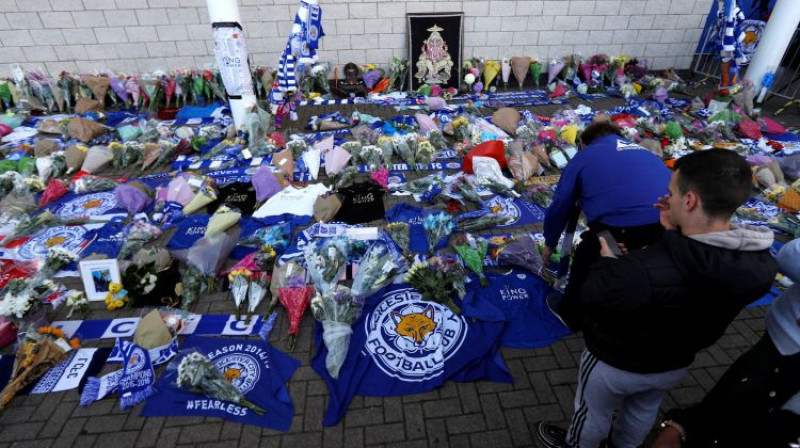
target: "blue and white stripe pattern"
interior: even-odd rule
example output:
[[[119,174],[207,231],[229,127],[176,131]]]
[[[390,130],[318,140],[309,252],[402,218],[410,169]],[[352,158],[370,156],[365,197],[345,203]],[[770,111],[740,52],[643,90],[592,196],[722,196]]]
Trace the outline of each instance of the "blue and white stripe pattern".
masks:
[[[290,46],[288,42],[287,44],[280,61],[277,72],[278,89],[282,92],[293,92],[297,90],[297,84],[295,68],[296,64],[295,56],[292,54]]]

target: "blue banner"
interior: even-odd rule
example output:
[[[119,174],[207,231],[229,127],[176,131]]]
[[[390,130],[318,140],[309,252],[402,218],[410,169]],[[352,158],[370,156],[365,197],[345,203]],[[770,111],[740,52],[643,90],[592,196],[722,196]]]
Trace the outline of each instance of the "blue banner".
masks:
[[[266,342],[259,340],[216,338],[188,336],[182,345],[183,351],[172,361],[156,386],[159,392],[148,399],[140,415],[144,417],[161,416],[194,416],[217,417],[239,423],[286,431],[290,428],[294,412],[294,406],[286,386],[299,365],[299,361],[277,350]],[[203,354],[248,401],[265,410],[265,415],[260,416],[250,409],[233,402],[223,401],[184,389],[177,386],[177,367],[186,355],[194,351]]]
[[[446,306],[424,300],[416,290],[401,284],[368,299],[361,317],[353,325],[353,331],[347,356],[336,381],[329,375],[325,365],[327,351],[322,338],[322,324],[315,325],[315,338],[318,349],[311,363],[313,368],[327,383],[330,393],[327,410],[323,423],[327,426],[335,425],[341,420],[354,396],[397,396],[427,392],[441,386],[446,380],[473,381],[484,378],[490,381],[512,382],[512,378],[497,350],[498,340],[505,323],[477,321],[456,314]]]

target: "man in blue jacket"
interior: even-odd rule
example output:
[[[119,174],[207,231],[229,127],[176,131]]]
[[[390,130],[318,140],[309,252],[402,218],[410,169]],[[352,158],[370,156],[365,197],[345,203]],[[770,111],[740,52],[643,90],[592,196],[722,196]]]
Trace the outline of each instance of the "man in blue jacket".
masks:
[[[660,197],[665,195],[669,184],[670,172],[660,159],[643,147],[623,140],[618,130],[608,122],[598,122],[586,127],[581,136],[582,148],[563,171],[551,204],[546,213],[544,224],[545,247],[542,254],[546,265],[571,217],[576,216],[579,208],[585,214],[589,229],[581,235],[582,241],[578,246],[573,257],[569,280],[563,298],[548,297],[548,306],[567,326],[576,331],[580,329],[583,316],[576,296],[592,264],[599,259],[600,246],[597,234],[605,230],[609,231],[618,242],[623,244],[630,250],[641,248],[657,240],[663,231],[659,223],[659,212],[652,206]]]

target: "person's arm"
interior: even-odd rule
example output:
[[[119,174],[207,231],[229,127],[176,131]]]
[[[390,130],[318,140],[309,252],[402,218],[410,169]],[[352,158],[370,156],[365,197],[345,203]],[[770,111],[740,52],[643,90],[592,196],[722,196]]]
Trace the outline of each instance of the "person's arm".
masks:
[[[580,197],[580,193],[578,185],[579,179],[579,171],[575,159],[565,167],[558,184],[556,191],[553,196],[553,201],[546,211],[544,222],[543,231],[546,247],[552,250],[557,246],[560,237],[566,226],[569,219],[576,207],[576,203]]]
[[[605,256],[593,264],[587,278],[581,288],[579,300],[588,309],[600,309],[616,311],[631,311],[642,307],[648,304],[650,295],[649,275],[636,258],[628,256],[620,258],[613,258]]]

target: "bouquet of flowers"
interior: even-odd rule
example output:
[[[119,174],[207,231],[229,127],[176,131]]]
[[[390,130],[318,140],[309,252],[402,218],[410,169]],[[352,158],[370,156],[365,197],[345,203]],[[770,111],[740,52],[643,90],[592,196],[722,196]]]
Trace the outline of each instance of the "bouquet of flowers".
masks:
[[[545,209],[550,206],[553,200],[553,195],[554,193],[551,186],[546,184],[534,184],[527,189],[527,194],[530,198],[533,203]]]
[[[356,178],[358,174],[358,170],[356,167],[350,166],[341,171],[338,175],[335,185],[337,189],[344,187],[352,183]]]
[[[60,246],[56,246],[48,248],[48,253],[43,266],[39,273],[39,278],[51,278],[62,269],[69,264],[74,262],[78,259],[77,255]]]
[[[415,160],[414,153],[409,146],[407,142],[403,139],[399,139],[395,141],[395,152],[400,156],[401,160],[405,163],[411,168],[416,170],[416,165]]]
[[[409,67],[409,61],[403,58],[393,57],[390,67],[390,73],[389,77],[390,81],[390,86],[396,89],[402,92]]]
[[[21,320],[33,314],[40,309],[42,304],[40,299],[33,289],[21,283],[16,291],[12,286],[16,286],[10,282],[6,289],[6,292],[2,300],[0,300],[0,316]]]
[[[432,143],[428,141],[423,141],[419,143],[417,150],[415,158],[417,163],[422,165],[423,167],[427,167],[433,160],[434,155],[436,150]]]
[[[460,315],[460,307],[453,302],[452,294],[456,292],[462,299],[466,293],[463,281],[466,274],[462,266],[455,259],[442,257],[432,257],[425,261],[416,262],[411,266],[404,279],[409,284],[421,294],[424,300],[428,300],[448,306],[455,313]]]
[[[384,229],[392,240],[395,242],[402,252],[405,257],[410,253],[410,225],[405,222],[393,222],[387,224]]]
[[[428,251],[429,255],[433,253],[440,240],[449,236],[452,232],[455,226],[454,222],[451,216],[444,212],[437,213],[432,213],[426,216],[423,222],[423,226],[428,240]]]
[[[53,367],[67,357],[67,353],[71,348],[70,344],[59,330],[60,334],[51,333],[41,334],[31,328],[21,336],[18,346],[14,363],[9,381],[0,393],[0,411],[5,409],[17,393],[36,380]]]
[[[235,403],[251,410],[260,416],[264,416],[265,410],[247,400],[227,378],[223,372],[219,372],[207,357],[196,351],[186,355],[180,362],[177,368],[177,385],[192,392],[202,394],[210,398]]]
[[[118,183],[107,178],[100,176],[88,175],[88,174],[80,177],[72,181],[71,187],[73,192],[77,194],[83,194],[97,192],[101,192],[115,189],[118,185]]]
[[[304,256],[306,264],[310,277],[317,288],[324,293],[333,288],[341,276],[347,264],[348,254],[348,243],[346,238],[341,237],[312,240],[304,249]]]
[[[289,221],[257,229],[253,234],[239,241],[239,245],[255,246],[260,247],[264,245],[269,245],[277,252],[282,252],[288,246],[292,233],[292,225]]]
[[[263,245],[257,252],[253,253],[253,260],[258,269],[262,271],[271,271],[273,268],[277,257],[277,253],[273,247],[269,245]]]
[[[543,261],[538,249],[536,241],[529,235],[516,235],[505,245],[493,253],[493,257],[498,264],[519,267],[525,269],[537,275],[541,273],[543,266]]]
[[[358,154],[358,158],[364,162],[367,166],[369,171],[373,171],[377,169],[380,165],[382,161],[383,157],[383,153],[381,149],[377,146],[371,145],[365,145],[367,146],[362,146]]]
[[[454,242],[453,247],[459,255],[466,266],[468,268],[479,277],[482,286],[487,286],[488,282],[483,272],[483,265],[488,249],[488,242],[484,239],[467,233],[458,237]]]
[[[83,291],[72,290],[68,294],[66,298],[66,305],[69,309],[69,312],[66,317],[67,319],[71,318],[72,314],[76,311],[83,313],[89,313],[89,303]]]
[[[459,194],[465,199],[478,204],[484,203],[473,184],[463,175],[455,179],[452,184],[452,191]]]
[[[323,325],[323,340],[327,349],[326,360],[326,367],[332,378],[337,379],[341,368],[346,358],[352,333],[352,323],[359,317],[364,304],[352,297],[349,290],[343,286],[338,286],[334,289],[325,294],[316,294],[310,304],[313,316]]]
[[[31,235],[45,228],[55,226],[61,224],[61,220],[48,210],[46,210],[32,218],[26,214],[14,228],[13,232],[7,236],[4,241],[8,242],[21,237]]]
[[[250,282],[248,293],[248,312],[252,314],[268,292],[271,278],[267,272],[263,271],[255,271],[251,273]]]
[[[120,259],[125,259],[132,255],[140,249],[147,243],[160,237],[162,233],[161,229],[157,226],[144,221],[137,221],[125,228],[126,239],[120,251],[119,256]]]
[[[368,297],[372,295],[391,282],[394,277],[405,268],[404,260],[395,252],[390,247],[385,240],[378,239],[374,242],[367,251],[358,267],[352,286],[351,292],[355,300],[362,302]]]
[[[287,143],[286,147],[290,150],[294,159],[299,158],[302,154],[308,147],[307,143],[301,139],[294,139],[296,140],[291,140]]]
[[[441,130],[437,129],[433,129],[428,134],[428,140],[433,147],[438,150],[446,149],[447,143]]]
[[[310,300],[315,291],[313,286],[302,286],[300,287],[286,287],[278,289],[278,297],[280,302],[285,307],[290,321],[289,333],[289,348],[292,352],[295,348],[297,335],[299,332],[299,328],[303,315],[310,304]]]
[[[382,167],[370,173],[370,179],[379,185],[384,189],[387,189],[389,185],[389,171],[384,167]]]
[[[228,273],[228,279],[230,283],[230,287],[235,305],[237,321],[241,316],[241,305],[244,301],[247,295],[251,276],[252,275],[251,271],[245,270],[236,270]]]
[[[351,159],[354,163],[358,160],[361,153],[362,146],[361,142],[357,141],[350,141],[342,143],[341,148],[348,152],[352,156]]]
[[[511,218],[507,216],[496,213],[486,213],[480,216],[460,219],[458,223],[458,227],[461,231],[468,232],[473,232],[486,229],[494,228],[506,224]]]
[[[189,267],[182,277],[181,288],[182,302],[181,306],[184,310],[197,300],[201,292],[206,291],[213,292],[216,288],[215,277],[222,265],[228,258],[235,245],[239,234],[227,232],[222,232],[208,237],[204,237],[199,240],[189,249],[187,266]]]
[[[392,167],[392,156],[394,152],[394,144],[392,140],[388,137],[380,137],[378,141],[378,146],[381,148],[384,166],[388,167]]]

